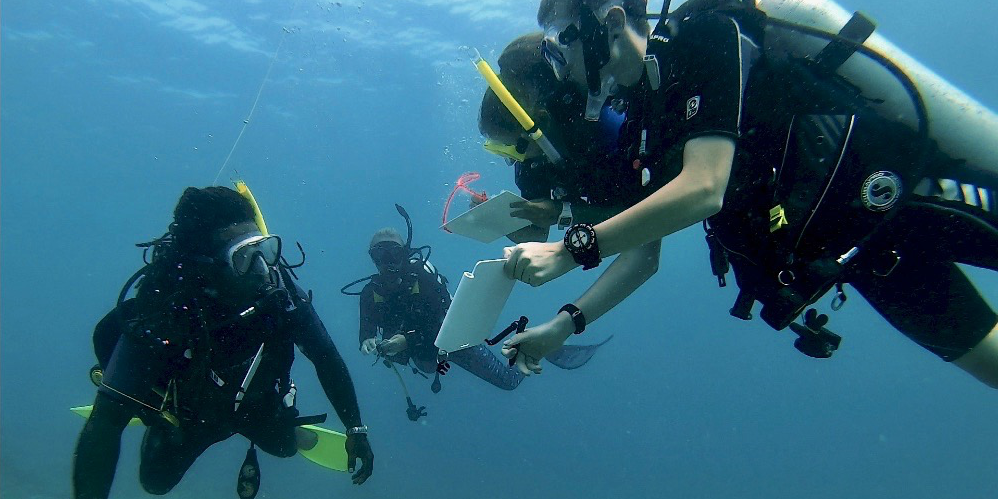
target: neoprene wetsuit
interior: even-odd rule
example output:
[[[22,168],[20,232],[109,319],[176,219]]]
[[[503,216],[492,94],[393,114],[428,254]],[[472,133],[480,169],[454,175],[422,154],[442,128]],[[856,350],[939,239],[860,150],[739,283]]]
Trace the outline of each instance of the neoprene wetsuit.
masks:
[[[314,364],[321,385],[346,428],[362,426],[359,408],[350,375],[344,362],[311,304],[297,299],[293,310],[266,308],[246,318],[212,330],[207,366],[212,375],[193,380],[188,373],[178,373],[179,427],[173,426],[144,408],[109,390],[99,390],[93,412],[80,436],[76,451],[73,476],[75,495],[78,499],[107,498],[113,480],[120,444],[121,432],[133,416],[138,416],[151,425],[146,431],[141,451],[140,480],[145,490],[154,494],[165,494],[178,483],[193,463],[208,447],[237,433],[244,435],[266,452],[279,457],[293,456],[297,451],[294,428],[298,410],[285,404],[295,346]],[[94,332],[95,350],[101,367],[107,367],[115,342],[122,341],[124,320],[135,316],[135,300],[129,300],[110,312],[99,323]],[[261,361],[238,411],[233,410],[234,395],[261,343],[265,343]],[[216,317],[230,316],[229,311]],[[143,359],[130,359],[141,364]]]
[[[420,262],[411,263],[396,277],[376,276],[363,289],[360,296],[360,316],[359,343],[371,338],[377,338],[379,331],[386,340],[397,334],[404,334],[407,342],[407,349],[388,358],[392,361],[406,366],[411,361],[422,373],[435,373],[437,362],[437,349],[433,344],[451,301],[448,291],[435,275],[424,269]],[[515,390],[524,376],[482,345],[451,353],[448,360],[483,380],[503,390]]]

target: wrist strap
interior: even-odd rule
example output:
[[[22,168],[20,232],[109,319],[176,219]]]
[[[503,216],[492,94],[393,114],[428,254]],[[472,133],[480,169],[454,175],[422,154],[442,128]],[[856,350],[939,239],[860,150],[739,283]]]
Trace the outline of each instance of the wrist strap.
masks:
[[[587,323],[585,317],[580,309],[573,304],[569,303],[561,307],[558,313],[564,312],[568,312],[573,321],[575,328],[574,334],[581,334],[585,330]]]
[[[368,434],[368,427],[365,425],[360,426],[349,428],[346,432],[347,435],[364,434],[364,435]]]
[[[559,217],[558,222],[558,226],[559,230],[563,230],[567,228],[573,224],[573,216],[571,208],[571,203],[566,200],[563,204],[563,209]]]

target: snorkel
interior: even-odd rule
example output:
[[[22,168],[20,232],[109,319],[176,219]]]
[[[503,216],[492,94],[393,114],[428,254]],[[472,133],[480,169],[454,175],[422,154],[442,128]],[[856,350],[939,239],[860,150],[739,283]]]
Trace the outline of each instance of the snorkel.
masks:
[[[588,91],[585,119],[589,121],[599,121],[602,108],[615,86],[615,78],[611,75],[601,79],[601,70],[609,61],[609,38],[606,25],[598,19],[592,9],[585,6],[584,2],[580,1],[580,28],[576,36],[582,43],[584,61]],[[569,34],[569,29],[559,35],[559,42],[567,45],[572,40],[565,40]]]
[[[487,62],[481,55],[477,49],[472,49],[472,62],[496,95],[521,126],[529,138],[537,144],[550,162],[559,165],[562,161],[562,157],[541,130],[508,90]]]

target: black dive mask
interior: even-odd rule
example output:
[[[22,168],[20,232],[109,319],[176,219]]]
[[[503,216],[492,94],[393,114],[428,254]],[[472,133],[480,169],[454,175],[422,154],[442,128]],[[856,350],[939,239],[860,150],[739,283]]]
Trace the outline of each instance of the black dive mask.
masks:
[[[390,272],[398,272],[401,268],[403,262],[407,256],[407,252],[399,243],[388,241],[378,243],[369,249],[369,255],[376,266],[381,267],[387,267]]]

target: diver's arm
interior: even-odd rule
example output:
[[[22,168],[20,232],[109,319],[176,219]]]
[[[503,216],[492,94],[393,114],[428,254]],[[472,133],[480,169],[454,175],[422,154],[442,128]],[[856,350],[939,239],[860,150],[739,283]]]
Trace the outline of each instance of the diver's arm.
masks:
[[[577,205],[572,205],[573,217],[573,223],[587,223],[595,225],[603,222],[610,218],[615,216],[624,211],[628,207],[621,205],[596,205],[581,203]]]
[[[345,427],[350,428],[362,426],[360,411],[352,381],[346,365],[328,334],[324,326],[311,305],[302,305],[296,313],[300,314],[295,329],[295,342],[301,351],[313,364],[323,389]]]
[[[622,252],[589,289],[580,296],[574,303],[582,313],[588,326],[629,296],[657,272],[660,259],[661,239]],[[575,324],[568,312],[560,312],[550,321],[528,329],[514,338],[502,351],[507,358],[516,358],[517,368],[524,374],[541,373],[540,360],[562,346],[575,330]],[[514,345],[518,345],[517,349],[508,348]]]
[[[658,270],[661,250],[661,240],[656,240],[622,252],[594,283],[574,303],[582,312],[588,323],[592,323],[623,301],[655,274]],[[558,315],[568,315],[566,311]]]
[[[683,153],[683,170],[676,178],[639,203],[595,227],[601,256],[610,256],[645,243],[657,240],[703,220],[719,212],[723,203],[723,198],[731,172],[736,143],[728,136],[698,136],[686,142]]]
[[[685,144],[683,170],[678,176],[644,200],[595,227],[600,255],[605,258],[621,252],[662,238],[719,212],[732,167],[735,147],[734,140],[727,136],[711,135],[691,139]],[[578,266],[561,241],[550,243],[528,243],[506,248],[504,254],[508,260],[505,266],[507,275],[537,287],[560,276]]]
[[[366,341],[376,339],[377,335],[377,325],[374,319],[375,307],[372,292],[369,288],[365,286],[360,295],[359,328],[359,346],[365,354],[369,353],[364,346]]]
[[[99,391],[94,403],[94,408],[81,433],[74,453],[72,481],[75,499],[106,499],[109,495],[119,456],[121,435],[133,415],[133,411],[123,403]]]

